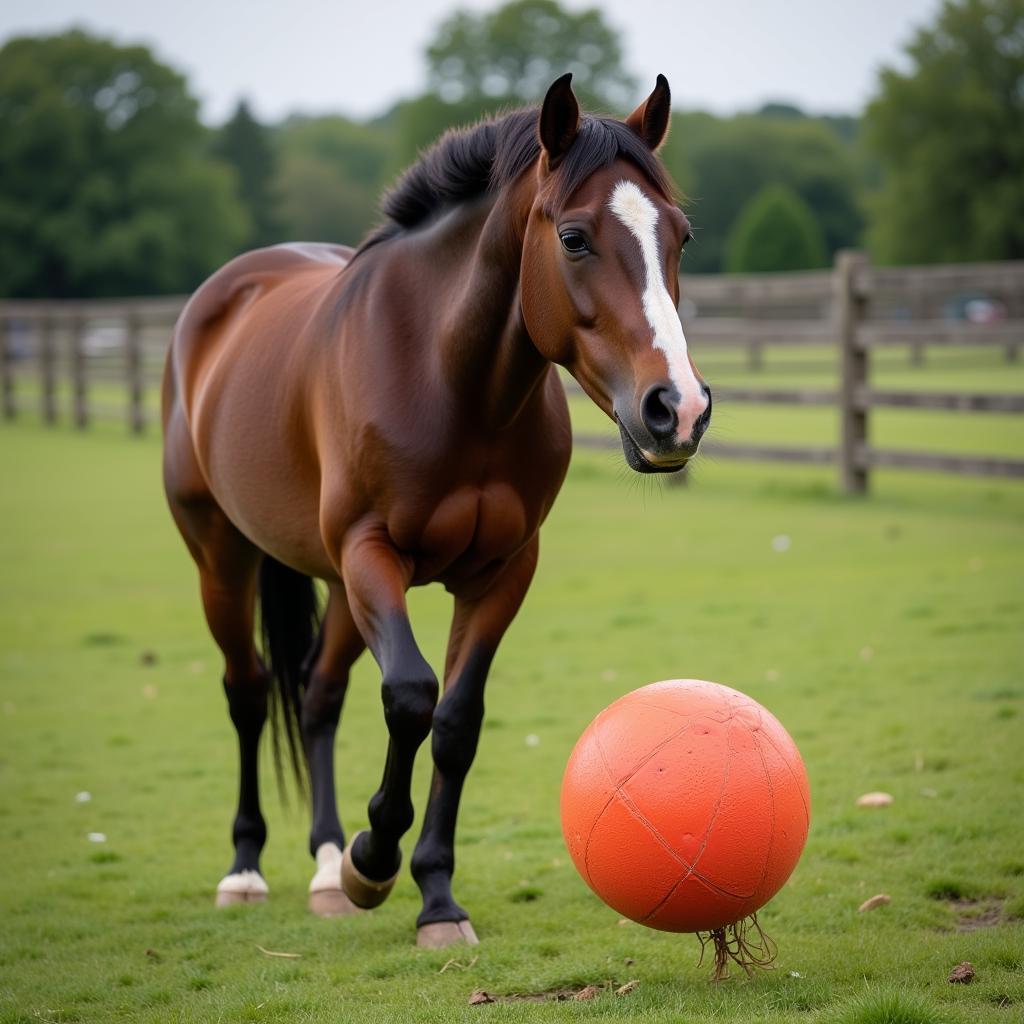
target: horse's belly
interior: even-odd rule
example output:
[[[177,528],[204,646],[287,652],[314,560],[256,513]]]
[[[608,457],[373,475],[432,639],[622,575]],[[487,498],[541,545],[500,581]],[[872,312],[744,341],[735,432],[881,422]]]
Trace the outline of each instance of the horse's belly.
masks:
[[[275,558],[303,572],[328,579],[335,575],[323,546],[319,525],[320,478],[317,465],[303,441],[291,428],[289,409],[282,403],[275,404],[263,390],[268,375],[250,374],[248,362],[238,359],[231,373],[213,374],[204,393],[197,397],[192,409],[196,454],[213,495],[230,520],[256,545]]]
[[[484,571],[496,569],[520,549],[539,526],[539,509],[533,514],[518,492],[506,483],[492,483],[477,487],[462,487],[441,499],[419,530],[397,520],[388,527],[397,546],[413,555],[415,563],[413,583],[423,583],[438,580],[447,584],[465,581]]]
[[[322,541],[317,512],[316,490],[302,491],[288,477],[283,466],[278,472],[270,468],[269,461],[261,467],[265,475],[261,479],[250,474],[233,472],[219,474],[217,480],[223,485],[215,496],[229,518],[255,545],[278,560],[305,574],[327,580],[335,580],[337,575]],[[274,482],[283,484],[275,489]]]

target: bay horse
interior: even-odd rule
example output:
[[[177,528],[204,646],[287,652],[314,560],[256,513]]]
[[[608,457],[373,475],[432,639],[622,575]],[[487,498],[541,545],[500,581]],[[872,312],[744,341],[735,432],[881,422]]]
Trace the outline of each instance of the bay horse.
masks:
[[[489,665],[528,588],[538,558],[538,532],[566,475],[572,444],[567,402],[555,365],[565,367],[619,428],[626,462],[639,473],[676,473],[693,456],[710,419],[711,393],[692,365],[676,309],[678,261],[690,228],[656,152],[669,126],[670,92],[665,78],[625,121],[581,115],[567,74],[552,84],[539,110],[518,111],[445,136],[405,174],[383,203],[384,222],[356,249],[324,244],[284,244],[244,254],[219,270],[195,291],[176,324],[163,383],[164,481],[172,515],[198,568],[204,614],[225,661],[223,684],[241,755],[233,863],[217,889],[217,905],[263,900],[269,892],[258,863],[267,834],[258,791],[257,750],[268,711],[283,728],[296,772],[305,761],[312,804],[310,909],[324,917],[374,907],[386,899],[400,870],[400,839],[412,825],[411,777],[416,750],[432,732],[433,779],[410,870],[423,895],[416,942],[427,947],[477,941],[469,916],[452,896],[456,818],[463,784],[477,748]],[[336,810],[333,747],[350,668],[367,646],[379,665],[388,744],[382,780],[368,807],[369,827],[347,842]],[[440,701],[438,680],[415,641],[405,601],[408,587],[442,583],[455,599]],[[314,580],[326,581],[326,609],[319,616]],[[262,656],[254,638],[258,597],[264,636]]]

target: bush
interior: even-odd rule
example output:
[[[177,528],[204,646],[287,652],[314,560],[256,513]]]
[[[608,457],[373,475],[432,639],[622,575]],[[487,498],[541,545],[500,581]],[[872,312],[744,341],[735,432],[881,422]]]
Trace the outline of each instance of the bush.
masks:
[[[774,184],[763,187],[744,207],[730,233],[726,245],[725,269],[730,272],[779,271],[807,269],[826,266],[827,260],[823,234],[808,205],[787,186]]]

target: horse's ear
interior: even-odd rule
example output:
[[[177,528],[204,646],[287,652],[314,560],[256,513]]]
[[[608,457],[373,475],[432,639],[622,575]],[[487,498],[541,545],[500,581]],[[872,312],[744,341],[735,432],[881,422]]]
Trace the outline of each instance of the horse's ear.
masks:
[[[547,157],[548,166],[553,167],[569,149],[578,134],[580,113],[578,102],[571,88],[572,73],[567,73],[555,81],[550,87],[545,97],[541,110],[538,125],[539,138]]]
[[[647,99],[630,114],[625,123],[642,139],[652,151],[656,150],[662,143],[669,127],[671,96],[668,82],[664,76],[659,73],[654,89]]]

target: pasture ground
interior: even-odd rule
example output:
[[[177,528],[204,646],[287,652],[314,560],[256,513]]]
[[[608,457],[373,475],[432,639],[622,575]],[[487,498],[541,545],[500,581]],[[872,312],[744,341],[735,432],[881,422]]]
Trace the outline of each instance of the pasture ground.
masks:
[[[202,621],[193,569],[161,503],[157,439],[130,440],[108,426],[82,436],[26,422],[0,431],[0,1021],[435,1021],[608,1020],[916,1024],[1019,1021],[1024,1010],[1024,680],[1022,676],[1024,488],[1011,484],[881,472],[869,500],[839,499],[827,472],[704,461],[689,488],[667,488],[626,475],[618,455],[580,452],[545,531],[538,579],[494,666],[482,745],[462,803],[456,891],[484,940],[476,950],[420,951],[412,945],[419,896],[407,871],[385,907],[354,919],[320,921],[307,915],[306,814],[278,803],[268,762],[264,790],[270,837],[263,865],[273,893],[268,904],[215,912],[212,889],[228,865],[236,751],[219,683],[220,664]],[[790,883],[761,915],[779,948],[776,970],[712,986],[695,939],[624,925],[577,878],[562,844],[556,805],[561,772],[574,741],[595,712],[626,690],[671,675],[713,678],[748,692],[778,715],[801,747],[812,785],[813,824],[805,854]],[[359,828],[382,768],[384,737],[374,666],[366,657],[357,666],[339,737],[339,787],[345,828]],[[472,990],[523,995],[636,980],[630,995],[602,994],[589,1002],[467,1004]],[[439,665],[448,621],[444,593],[431,589],[413,593],[414,622],[425,653]],[[858,810],[856,796],[879,788],[896,796],[887,810]],[[947,984],[949,969],[966,959],[978,970],[972,985]],[[427,786],[428,759],[421,751],[414,793],[420,810]],[[858,915],[860,902],[884,891],[892,904]],[[269,958],[257,948],[301,954],[299,959]],[[993,421],[990,451],[1008,443]]]

